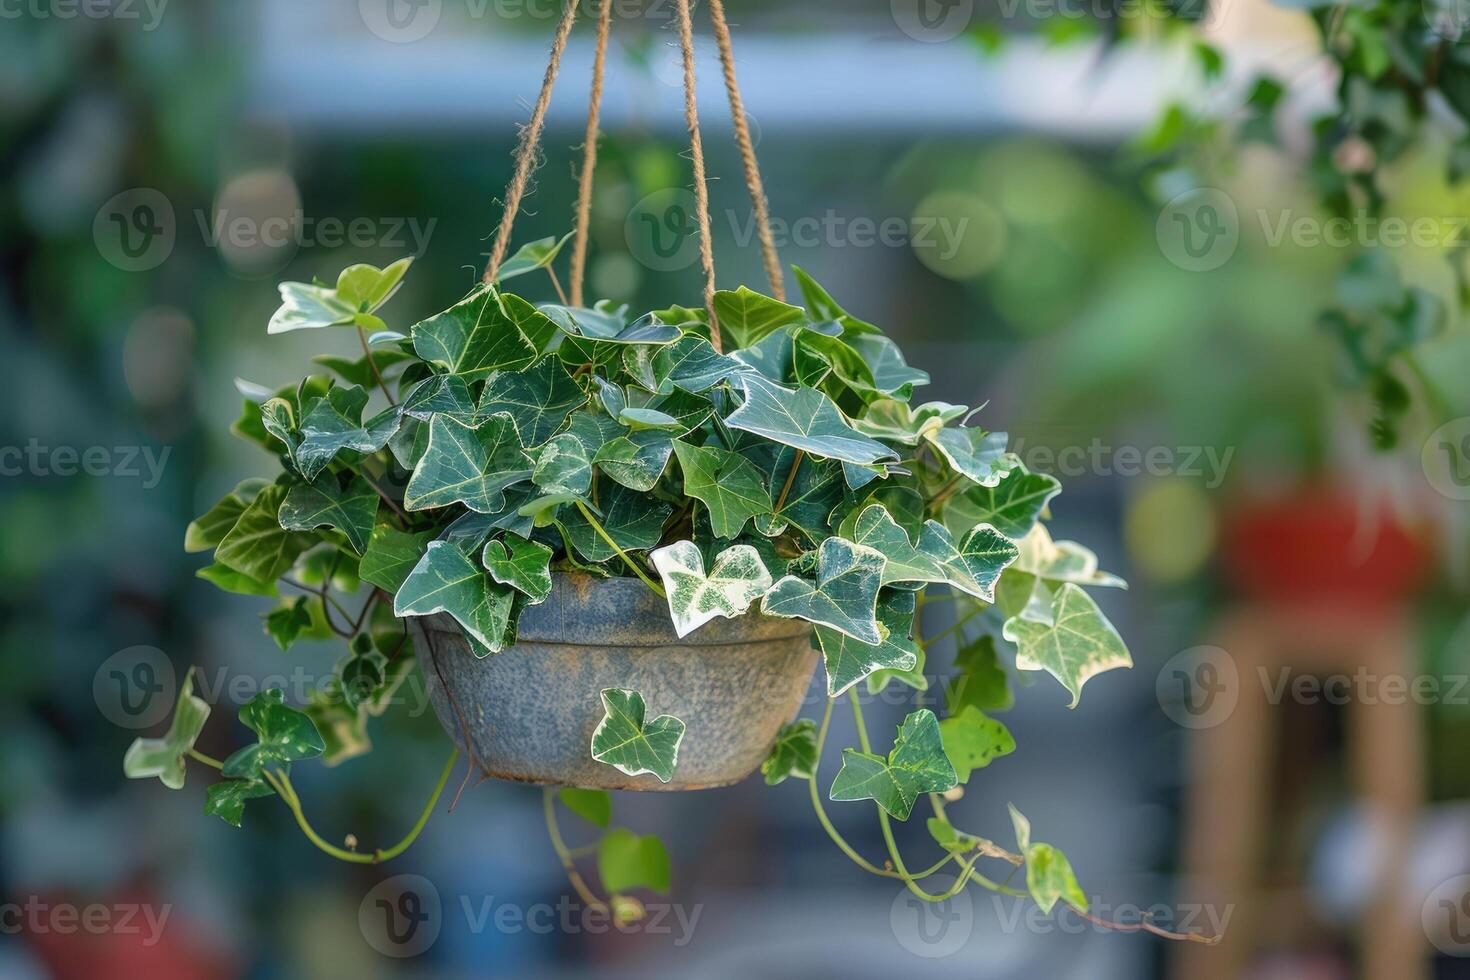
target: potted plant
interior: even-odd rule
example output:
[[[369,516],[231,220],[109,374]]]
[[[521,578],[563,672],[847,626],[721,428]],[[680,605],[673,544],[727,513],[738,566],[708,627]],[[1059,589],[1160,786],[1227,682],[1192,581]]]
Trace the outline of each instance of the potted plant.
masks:
[[[549,836],[581,897],[629,920],[641,914],[633,890],[669,888],[669,857],[656,838],[607,829],[596,848],[601,895],[582,877],[557,825],[558,803],[600,828],[610,824],[610,790],[684,790],[733,782],[759,769],[767,783],[806,779],[816,817],[840,849],[862,867],[937,903],[972,884],[1091,914],[1069,862],[1013,808],[1015,850],[953,827],[944,809],[976,771],[1014,750],[1014,739],[993,713],[1011,703],[999,650],[1013,646],[1016,668],[1053,674],[1076,702],[1090,677],[1131,663],[1127,648],[1087,590],[1122,585],[1080,544],[1052,540],[1041,521],[1059,482],[1026,469],[966,406],[913,399],[927,379],[876,326],[849,313],[799,268],[803,305],[785,302],[719,0],[710,3],[773,293],[716,290],[696,111],[689,1],[678,4],[705,292],[703,308],[672,306],[636,315],[609,302],[580,302],[600,81],[595,82],[567,298],[553,269],[565,240],[543,239],[505,256],[575,3],[567,4],[483,281],[448,309],[393,331],[380,316],[411,265],[349,266],[334,283],[286,283],[267,332],[339,328],[357,332],[361,358],[317,357],[325,371],[274,391],[252,389],[234,431],[279,458],[275,480],[245,480],[187,528],[186,549],[214,553],[199,575],[232,592],[276,597],[282,584],[296,590],[266,615],[266,631],[284,648],[304,636],[342,635],[348,646],[331,679],[300,708],[268,689],[238,712],[257,740],[219,761],[194,748],[211,709],[184,680],[168,733],[130,746],[124,771],[181,788],[189,760],[220,770],[205,809],[238,826],[248,800],[279,796],[318,849],[348,862],[375,863],[400,855],[420,833],[463,750],[469,771],[544,784]],[[420,670],[454,746],[420,819],[398,844],[371,850],[328,842],[306,819],[289,770],[295,761],[344,759],[367,750],[366,729],[413,670]],[[921,706],[875,745],[863,720],[858,688],[926,687],[925,648],[956,635],[958,671],[945,685],[943,717]],[[823,800],[872,802],[889,852],[883,866],[866,860],[832,827]],[[927,828],[944,857],[921,871],[904,864],[889,822],[909,819],[922,797],[930,806]],[[817,774],[835,698],[849,698],[859,734],[830,783]],[[509,281],[544,269],[560,301],[536,303],[506,288]],[[794,718],[819,656],[828,696],[820,718]],[[1024,892],[979,873],[982,858],[1024,870]],[[951,624],[925,636],[921,614],[938,605]],[[602,4],[596,70],[600,74],[611,5]],[[929,892],[923,879],[949,868],[952,886]],[[1147,923],[1092,922],[1171,935]]]

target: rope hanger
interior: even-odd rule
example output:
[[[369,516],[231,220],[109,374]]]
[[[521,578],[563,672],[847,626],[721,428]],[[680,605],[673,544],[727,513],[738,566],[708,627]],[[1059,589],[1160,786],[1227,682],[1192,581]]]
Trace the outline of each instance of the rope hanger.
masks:
[[[764,266],[774,298],[785,301],[784,283],[770,224],[769,210],[735,72],[733,49],[722,0],[708,0],[736,139],[755,215]],[[567,0],[554,39],[538,99],[516,149],[515,168],[505,195],[505,211],[482,279],[493,282],[508,249],[512,230],[533,169],[549,104],[567,41],[576,18],[579,0]],[[683,68],[685,122],[689,133],[701,261],[704,278],[704,303],[710,319],[712,343],[718,352],[722,347],[714,310],[715,276],[706,171],[698,119],[691,0],[677,0],[678,22]],[[601,0],[581,173],[579,177],[575,228],[570,277],[570,302],[579,307],[582,303],[593,181],[597,158],[597,137],[613,0]]]

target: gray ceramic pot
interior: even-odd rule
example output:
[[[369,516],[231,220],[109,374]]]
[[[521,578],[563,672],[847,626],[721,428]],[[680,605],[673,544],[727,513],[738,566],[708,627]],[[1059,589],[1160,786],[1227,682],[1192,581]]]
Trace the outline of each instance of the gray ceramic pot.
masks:
[[[578,574],[554,576],[553,591],[544,603],[524,609],[516,645],[499,655],[477,660],[452,617],[441,615],[409,618],[427,689],[443,728],[463,747],[460,716],[483,770],[498,778],[547,784],[623,790],[685,790],[732,784],[751,774],[765,758],[781,725],[794,717],[809,686],[817,657],[807,622],[749,614],[736,620],[716,619],[680,640],[674,632],[665,602],[635,578],[600,579]],[[591,735],[603,716],[599,692],[607,687],[638,690],[647,702],[648,719],[667,712],[687,725],[672,780],[664,784],[651,774],[629,776],[590,757]]]

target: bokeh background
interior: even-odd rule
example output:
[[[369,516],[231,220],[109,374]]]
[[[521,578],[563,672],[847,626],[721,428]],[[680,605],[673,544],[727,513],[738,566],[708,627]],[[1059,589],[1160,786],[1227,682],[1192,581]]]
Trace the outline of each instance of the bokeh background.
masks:
[[[1064,479],[1053,530],[1086,542],[1133,587],[1104,599],[1137,664],[1094,680],[1076,711],[1050,680],[1016,677],[1015,752],[973,781],[955,819],[1004,840],[1012,800],[1070,857],[1098,912],[1124,920],[1151,906],[1158,922],[1226,937],[1214,951],[1095,929],[1064,913],[1045,919],[980,891],[925,923],[891,882],[866,876],[829,845],[798,782],[616,800],[617,822],[670,842],[677,920],[628,934],[496,925],[494,909],[553,906],[570,892],[542,827],[540,791],[496,782],[473,787],[393,866],[336,865],[302,839],[282,806],[253,805],[240,831],[202,813],[205,778],[177,792],[122,779],[122,752],[159,720],[118,711],[118,678],[159,650],[178,672],[197,665],[217,710],[201,746],[219,756],[239,738],[230,686],[275,680],[300,693],[328,676],[339,651],[309,643],[282,654],[260,627],[268,603],[216,592],[181,548],[185,524],[244,476],[268,474],[272,460],[226,432],[240,408],[235,378],[275,387],[307,373],[311,355],[353,352],[351,336],[265,335],[278,279],[333,278],[343,265],[419,256],[386,318],[399,329],[450,304],[474,281],[496,224],[515,139],[538,89],[557,6],[549,0],[164,0],[98,3],[32,0],[0,5],[0,445],[26,451],[0,480],[0,896],[7,908],[102,909],[95,928],[0,916],[0,977],[829,977],[1470,976],[1470,779],[1470,622],[1465,603],[1470,344],[1458,326],[1456,247],[1274,240],[1278,221],[1324,220],[1309,178],[1309,121],[1334,101],[1334,78],[1305,12],[1247,0],[1186,12],[1184,30],[1135,24],[1117,44],[1107,4],[732,1],[740,74],[785,262],[804,266],[853,312],[883,325],[935,380],[924,396],[977,405],[1032,465]],[[644,308],[698,302],[700,275],[682,217],[689,183],[672,0],[616,6],[592,233],[589,292]],[[1416,352],[1411,408],[1394,447],[1374,446],[1374,403],[1340,384],[1340,347],[1317,321],[1360,252],[1369,270],[1347,285],[1396,276],[1444,299],[1448,329]],[[373,725],[374,754],[297,778],[316,825],[369,842],[397,839],[434,782],[447,740],[413,698]],[[1219,252],[1187,248],[1167,202],[1191,186],[1155,161],[1180,135],[1167,107],[1182,101],[1229,117],[1265,66],[1290,83],[1268,139],[1205,145],[1194,172],[1235,210]],[[701,11],[700,85],[721,286],[764,286],[728,114]],[[584,17],[565,60],[518,242],[569,231],[592,47]],[[1453,221],[1470,214],[1470,189],[1447,180],[1445,161],[1462,135],[1448,125],[1395,164],[1387,212]],[[441,901],[437,938],[412,957],[385,957],[358,912],[396,874],[426,878]],[[866,806],[830,806],[841,831],[872,856],[882,849]],[[1247,712],[1280,677],[1357,677],[1367,680],[1282,694]],[[1435,693],[1384,706],[1390,677],[1434,683]],[[1202,69],[1201,37],[1225,57],[1217,79]],[[868,711],[896,723],[906,707],[880,697]],[[914,850],[932,846],[916,825],[902,830]],[[831,744],[853,741],[841,711]]]

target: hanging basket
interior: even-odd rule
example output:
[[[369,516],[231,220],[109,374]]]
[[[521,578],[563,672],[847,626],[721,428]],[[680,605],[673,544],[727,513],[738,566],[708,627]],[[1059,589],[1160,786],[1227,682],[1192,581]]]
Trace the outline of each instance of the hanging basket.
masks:
[[[441,724],[487,775],[507,780],[602,789],[676,791],[728,785],[748,777],[765,759],[781,725],[795,716],[807,691],[817,660],[808,622],[754,614],[714,620],[682,639],[675,634],[664,602],[637,579],[556,574],[548,600],[523,612],[516,645],[497,655],[479,660],[453,618],[442,615],[409,619],[429,695]],[[636,690],[644,696],[650,716],[668,713],[687,723],[673,778],[666,784],[650,774],[631,776],[590,757],[592,733],[604,715],[599,692],[610,687]]]

